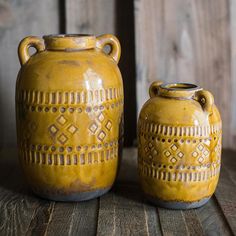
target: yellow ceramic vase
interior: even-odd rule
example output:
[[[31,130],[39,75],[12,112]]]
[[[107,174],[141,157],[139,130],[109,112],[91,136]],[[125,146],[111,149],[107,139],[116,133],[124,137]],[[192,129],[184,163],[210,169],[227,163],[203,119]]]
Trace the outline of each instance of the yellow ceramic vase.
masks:
[[[16,87],[16,109],[17,131],[19,157],[25,175],[30,186],[35,193],[45,198],[62,201],[75,201],[86,200],[97,197],[107,192],[112,186],[116,176],[122,135],[123,99],[123,87],[122,78],[117,65],[120,57],[120,43],[114,35],[103,35],[99,37],[84,35],[49,35],[42,38],[34,37],[28,37],[22,40],[19,46],[19,58],[22,66],[18,76]],[[33,55],[29,55],[29,47],[34,47],[37,52]],[[103,50],[107,44],[111,47],[110,53],[106,54]]]
[[[175,84],[163,84],[160,82],[155,82],[149,87],[150,98],[144,105],[139,116],[138,127],[138,166],[141,184],[144,192],[148,199],[159,206],[175,209],[183,209],[199,207],[206,203],[214,192],[218,181],[220,169],[221,155],[221,145],[222,127],[220,115],[214,103],[214,99],[211,93],[202,89],[195,85],[179,83]]]

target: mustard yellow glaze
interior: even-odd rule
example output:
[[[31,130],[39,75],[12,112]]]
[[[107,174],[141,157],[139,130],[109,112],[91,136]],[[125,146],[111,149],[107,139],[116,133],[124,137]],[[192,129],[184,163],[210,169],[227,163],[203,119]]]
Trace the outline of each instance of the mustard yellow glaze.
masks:
[[[140,113],[138,124],[138,166],[141,184],[145,193],[151,197],[170,202],[195,202],[211,196],[214,192],[218,181],[220,169],[222,125],[220,115],[214,103],[214,99],[211,93],[202,89],[195,85],[187,84],[163,84],[160,82],[155,82],[149,87],[150,98],[144,105]]]
[[[26,177],[33,190],[39,194],[69,195],[75,193],[87,192],[111,187],[116,176],[122,132],[123,102],[123,87],[122,78],[117,65],[120,57],[120,45],[118,39],[111,35],[103,35],[99,37],[82,35],[50,35],[42,39],[35,37],[27,37],[19,44],[19,58],[22,66],[17,78],[16,93],[17,135],[18,143],[19,157]],[[109,56],[102,51],[106,44],[112,45]],[[37,51],[32,57],[28,51],[29,47],[35,47]]]

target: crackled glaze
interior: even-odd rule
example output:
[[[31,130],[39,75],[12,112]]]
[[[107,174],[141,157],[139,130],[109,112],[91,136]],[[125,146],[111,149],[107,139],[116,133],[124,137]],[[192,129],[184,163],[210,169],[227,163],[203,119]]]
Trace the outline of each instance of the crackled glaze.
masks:
[[[120,152],[120,145],[122,137],[123,95],[123,86],[121,74],[117,66],[120,55],[120,43],[113,35],[103,35],[98,37],[83,35],[50,35],[41,39],[37,37],[27,37],[19,44],[19,58],[22,66],[17,79],[16,96],[17,132],[19,156],[21,164],[27,179],[34,192],[44,197],[63,201],[86,200],[100,195],[109,190],[115,180]],[[103,47],[108,44],[112,47],[109,54],[103,53]],[[28,50],[31,46],[36,48],[37,52],[31,57]]]
[[[145,193],[150,200],[158,205],[170,208],[182,209],[194,207],[198,207],[205,203],[214,192],[219,178],[221,154],[221,142],[222,128],[220,115],[214,103],[213,96],[207,91],[203,90],[197,86],[189,84],[164,84],[155,81],[150,87],[150,98],[144,105],[139,116],[138,127],[138,166],[141,184]]]

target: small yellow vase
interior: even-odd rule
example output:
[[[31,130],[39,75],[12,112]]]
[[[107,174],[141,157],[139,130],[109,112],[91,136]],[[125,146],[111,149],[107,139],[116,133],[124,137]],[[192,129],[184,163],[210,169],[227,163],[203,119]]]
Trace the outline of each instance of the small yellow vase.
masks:
[[[138,122],[138,168],[142,187],[144,192],[148,199],[158,206],[175,209],[186,209],[199,207],[206,203],[214,192],[218,181],[220,169],[221,155],[221,147],[222,125],[220,115],[214,103],[214,99],[211,93],[202,89],[195,85],[182,83],[172,84],[163,84],[160,82],[154,82],[149,89],[150,98],[144,105],[141,111]]]
[[[84,35],[49,35],[42,38],[34,37],[28,37],[22,40],[19,46],[19,58],[22,66],[18,76],[16,87],[16,113],[18,148],[21,165],[28,182],[32,189],[36,194],[49,199],[61,201],[81,201],[97,197],[107,192],[112,186],[116,176],[118,163],[121,151],[123,116],[123,87],[122,78],[117,65],[120,57],[120,43],[114,35],[103,35],[99,37]],[[102,51],[106,45],[110,45],[111,49],[109,55]],[[37,52],[33,55],[29,55],[29,47],[34,47]]]

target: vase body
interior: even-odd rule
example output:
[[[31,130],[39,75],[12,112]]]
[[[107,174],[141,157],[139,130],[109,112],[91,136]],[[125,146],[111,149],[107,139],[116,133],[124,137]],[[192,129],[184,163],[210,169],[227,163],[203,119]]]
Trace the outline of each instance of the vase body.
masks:
[[[121,151],[123,104],[123,87],[122,78],[117,65],[120,54],[120,46],[118,40],[113,35],[105,35],[98,37],[82,35],[54,35],[46,36],[42,39],[35,37],[27,37],[19,44],[19,56],[22,66],[18,75],[16,87],[16,111],[17,129],[18,151],[21,165],[27,180],[32,189],[36,194],[49,199],[61,201],[79,201],[86,200],[100,196],[110,189],[116,177],[118,162]],[[111,51],[109,55],[102,51],[106,44],[111,45]],[[28,51],[29,46],[35,47],[37,52],[31,57]]]
[[[150,98],[144,105],[140,113],[138,124],[138,167],[142,188],[148,199],[159,206],[174,209],[186,209],[199,207],[206,203],[214,192],[218,181],[220,169],[221,155],[221,144],[222,128],[220,115],[214,103],[213,96],[207,91],[203,90],[197,86],[189,84],[162,84],[158,82],[154,82],[150,87]]]

